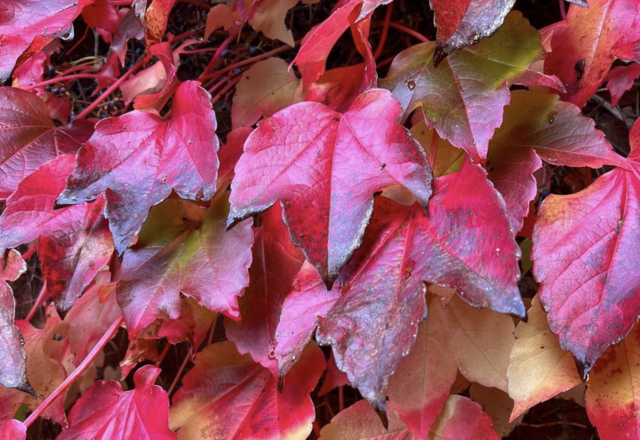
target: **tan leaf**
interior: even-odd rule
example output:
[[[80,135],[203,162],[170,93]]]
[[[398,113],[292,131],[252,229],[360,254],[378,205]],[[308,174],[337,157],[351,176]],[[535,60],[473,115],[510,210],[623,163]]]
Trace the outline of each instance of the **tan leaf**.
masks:
[[[533,301],[528,313],[528,323],[520,322],[516,328],[515,335],[517,339],[511,351],[509,367],[507,372],[509,383],[508,392],[515,402],[511,418],[513,420],[530,408],[539,403],[547,400],[562,392],[572,388],[581,383],[572,354],[561,349],[558,337],[549,330],[546,314],[542,308],[537,297]]]

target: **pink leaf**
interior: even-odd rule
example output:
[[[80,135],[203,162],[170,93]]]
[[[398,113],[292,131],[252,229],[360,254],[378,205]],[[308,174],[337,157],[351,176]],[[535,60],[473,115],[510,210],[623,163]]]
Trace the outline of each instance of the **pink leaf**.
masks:
[[[63,430],[57,440],[72,440],[84,438],[90,438],[96,440],[128,440],[132,439],[147,440],[177,440],[177,435],[168,427],[169,400],[166,392],[158,386],[153,385],[157,377],[160,373],[160,369],[150,366],[145,366],[134,374],[135,391],[124,391],[118,381],[100,381],[90,387],[78,401],[73,406],[69,415],[69,429]]]
[[[56,198],[65,187],[65,180],[76,164],[73,155],[63,155],[43,165],[21,182],[16,190],[7,201],[6,209],[0,218],[0,249],[14,247],[39,238],[39,253],[47,283],[47,289],[56,301],[57,307],[61,310],[68,311],[99,270],[106,265],[113,251],[113,242],[102,213],[104,202],[102,198],[92,203],[86,203],[62,209],[54,209]]]
[[[400,184],[411,190],[423,207],[431,194],[431,173],[423,150],[396,121],[400,112],[399,105],[386,90],[375,89],[364,93],[356,100],[350,110],[342,115],[321,104],[305,102],[291,106],[262,121],[245,144],[245,152],[236,166],[236,176],[232,184],[230,223],[264,210],[280,199],[284,206],[284,214],[293,243],[302,247],[308,260],[315,266],[327,285],[331,285],[360,243],[373,206],[373,193],[389,186]],[[354,169],[361,170],[357,175],[352,174]]]
[[[215,132],[216,126],[215,115],[211,107],[209,94],[195,82],[190,81],[182,84],[174,95],[171,118],[167,120],[148,112],[133,111],[116,118],[110,118],[99,123],[94,134],[78,152],[76,168],[67,180],[67,187],[57,199],[60,204],[75,204],[95,199],[105,193],[106,203],[105,213],[119,254],[126,249],[146,218],[149,208],[166,199],[173,188],[182,198],[194,200],[208,200],[214,195],[218,164],[217,154],[218,142]]]
[[[193,203],[171,199],[152,209],[135,247],[126,252],[118,276],[117,297],[125,318],[130,337],[135,337],[140,330],[158,318],[169,320],[177,319],[182,314],[182,303],[180,293],[193,298],[201,305],[212,311],[221,312],[235,319],[239,317],[237,298],[249,283],[248,270],[251,263],[251,247],[253,243],[252,220],[246,220],[230,231],[226,231],[225,222],[228,212],[228,204],[225,192],[220,192],[206,211]]]
[[[562,196],[550,195],[542,205],[533,235],[533,254],[535,278],[541,283],[540,298],[547,312],[551,330],[559,335],[562,347],[571,351],[584,366],[586,373],[609,345],[619,342],[628,333],[640,315],[640,273],[636,260],[632,258],[640,244],[637,231],[640,226],[640,124],[636,123],[631,132],[630,139],[632,150],[627,161],[628,171],[619,167],[600,177],[586,189],[576,194]]]

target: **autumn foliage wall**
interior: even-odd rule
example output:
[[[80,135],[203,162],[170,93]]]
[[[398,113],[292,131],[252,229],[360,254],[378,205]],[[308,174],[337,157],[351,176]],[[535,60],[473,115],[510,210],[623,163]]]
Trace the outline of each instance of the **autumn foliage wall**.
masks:
[[[603,440],[640,439],[640,330],[634,327],[640,311],[640,124],[627,97],[640,73],[640,1],[627,0],[574,0],[563,18],[537,30],[509,0],[339,0],[241,0],[222,2],[159,0],[0,0],[0,263],[0,439],[34,438],[83,439],[428,439],[474,440],[506,437],[531,408],[566,391],[585,403],[589,420]],[[603,108],[629,130],[628,148],[608,141],[584,109]],[[536,7],[565,14],[565,3],[553,1]],[[35,285],[40,294],[24,297]]]

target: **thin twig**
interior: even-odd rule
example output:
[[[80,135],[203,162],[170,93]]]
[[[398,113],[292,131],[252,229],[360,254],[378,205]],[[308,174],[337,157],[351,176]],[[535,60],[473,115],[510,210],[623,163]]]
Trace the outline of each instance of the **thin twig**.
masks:
[[[46,410],[53,401],[65,393],[68,388],[72,385],[74,381],[82,375],[91,364],[106,345],[116,333],[124,320],[121,314],[112,324],[95,346],[92,349],[87,356],[78,367],[29,415],[23,424],[28,427]]]

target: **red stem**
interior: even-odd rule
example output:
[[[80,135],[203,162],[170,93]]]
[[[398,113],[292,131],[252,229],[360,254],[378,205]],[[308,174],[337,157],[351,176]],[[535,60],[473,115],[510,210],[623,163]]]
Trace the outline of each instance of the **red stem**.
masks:
[[[218,100],[229,90],[241,79],[242,75],[238,75],[237,77],[232,79],[225,87],[220,90],[221,91],[211,99],[211,102],[214,103]]]
[[[186,55],[190,55],[194,54],[210,52],[217,50],[218,49],[212,48],[205,48],[201,49],[196,49],[188,51],[183,51],[182,54]]]
[[[131,69],[123,74],[120,78],[92,103],[81,112],[75,119],[81,119],[87,116],[103,101],[110,95],[130,76],[141,67],[145,61],[145,57],[142,57]]]
[[[174,44],[175,42],[183,40],[189,37],[198,35],[202,33],[201,31],[188,31],[173,37],[170,41],[171,44]]]
[[[106,345],[116,333],[124,320],[121,314],[109,328],[83,361],[42,403],[35,409],[25,421],[24,424],[27,428],[42,414],[53,401],[65,393],[68,388],[72,385],[75,380],[83,374]]]
[[[223,85],[229,80],[229,78],[225,76],[225,77],[210,87],[208,90],[210,94],[213,93]]]
[[[559,4],[561,16],[563,20],[566,20],[567,16],[565,7],[564,0],[559,0]]]
[[[206,67],[201,76],[204,77],[208,74],[215,68],[218,61],[222,53],[227,46],[233,41],[233,37],[229,36],[228,38],[224,40],[222,44],[217,49],[212,58]]]
[[[171,344],[167,341],[166,345],[164,346],[163,350],[160,355],[158,360],[156,361],[155,366],[157,368],[159,367],[166,356],[171,346]]]
[[[35,244],[34,244],[23,254],[22,255],[23,260],[27,261],[38,249],[38,244],[36,241]]]
[[[394,22],[390,22],[389,27],[395,28],[423,42],[429,42],[429,39],[423,35],[411,29],[399,24]],[[376,21],[371,24],[372,27],[384,26],[384,21]]]
[[[84,73],[82,74],[76,74],[65,76],[55,78],[38,83],[25,88],[23,90],[30,90],[35,88],[44,86],[65,81],[70,81],[78,79],[101,79],[114,80],[112,77],[104,75],[94,74],[88,74]]]
[[[273,50],[245,60],[233,64],[210,74],[202,76],[200,79],[201,83],[210,79],[215,78],[225,73],[232,71],[237,68],[245,66],[270,57],[286,51],[292,48],[288,46],[283,46]]]
[[[192,355],[192,350],[190,347],[187,355],[183,361],[173,381],[167,392],[168,397],[169,395],[170,397],[179,380],[188,362]]]
[[[47,291],[46,281],[45,281],[37,298],[28,314],[26,318],[25,318],[27,322],[31,321],[37,312],[39,308],[39,307],[45,300],[48,292]]]
[[[393,8],[394,3],[390,3],[387,7],[381,37],[378,45],[376,48],[374,55],[374,59],[379,58],[382,53],[385,44],[388,36],[388,31],[392,14]]]

